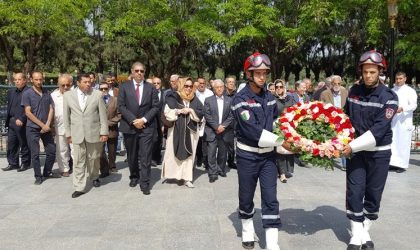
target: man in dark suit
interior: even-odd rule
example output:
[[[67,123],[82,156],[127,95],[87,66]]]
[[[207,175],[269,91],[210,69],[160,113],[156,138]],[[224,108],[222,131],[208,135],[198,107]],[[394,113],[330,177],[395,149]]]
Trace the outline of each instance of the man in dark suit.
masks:
[[[160,165],[162,162],[162,157],[161,153],[163,137],[163,125],[160,119],[160,113],[163,112],[163,94],[161,90],[161,80],[160,78],[156,76],[152,78],[152,82],[158,93],[159,103],[159,111],[156,116],[157,125],[156,134],[154,137],[152,156],[152,165]]]
[[[8,166],[1,169],[4,171],[9,171],[15,169],[19,172],[27,170],[29,167],[31,162],[30,153],[26,137],[26,124],[27,118],[24,109],[21,105],[22,93],[30,88],[26,84],[26,76],[22,73],[16,73],[14,76],[15,88],[9,89],[7,93],[7,115],[5,125],[8,129],[7,139],[8,137],[7,148],[7,154]],[[19,148],[22,155],[22,164],[19,168]]]
[[[141,62],[134,62],[131,68],[131,72],[132,80],[128,81],[121,85],[118,98],[118,108],[122,116],[119,129],[124,135],[124,140],[127,150],[127,154],[130,173],[130,187],[135,187],[140,181],[140,188],[144,195],[150,195],[150,184],[151,164],[153,137],[157,128],[156,116],[159,110],[159,100],[157,91],[151,84],[144,81],[145,67]]]
[[[233,140],[233,116],[230,108],[232,99],[224,94],[224,84],[222,80],[216,79],[214,82],[213,87],[215,95],[206,98],[204,106],[206,123],[205,130],[208,153],[208,166],[209,182],[212,183],[218,179],[218,175],[226,178],[226,173],[227,147],[227,143]]]

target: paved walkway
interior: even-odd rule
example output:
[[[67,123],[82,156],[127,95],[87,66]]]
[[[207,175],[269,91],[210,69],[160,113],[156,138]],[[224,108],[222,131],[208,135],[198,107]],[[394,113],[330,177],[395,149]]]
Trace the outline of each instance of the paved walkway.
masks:
[[[138,188],[129,188],[128,169],[121,156],[118,160],[119,172],[102,180],[103,185],[76,199],[71,198],[72,189],[71,178],[54,179],[45,181],[41,186],[34,186],[33,169],[22,173],[0,171],[0,249],[194,249],[241,249],[240,226],[236,211],[238,205],[237,196],[237,176],[234,170],[228,173],[228,177],[211,184],[202,168],[195,170],[195,190],[173,184],[162,184],[160,178],[160,168],[152,168],[153,187],[151,196],[144,196]],[[348,232],[349,224],[344,212],[345,184],[345,173],[339,170],[327,171],[317,168],[304,168],[296,167],[294,176],[287,184],[279,183],[278,190],[283,226],[279,234],[279,242],[282,250],[293,249],[345,249],[350,236]],[[390,173],[383,198],[379,222],[374,224],[371,233],[377,249],[420,249],[417,245],[417,234],[420,229],[420,155],[413,155],[410,169],[403,174]],[[257,233],[261,240],[261,244],[256,244],[256,250],[265,248],[260,216],[260,195],[258,190],[255,200],[257,213],[254,220]],[[6,166],[6,161],[3,157],[0,161],[0,166]]]

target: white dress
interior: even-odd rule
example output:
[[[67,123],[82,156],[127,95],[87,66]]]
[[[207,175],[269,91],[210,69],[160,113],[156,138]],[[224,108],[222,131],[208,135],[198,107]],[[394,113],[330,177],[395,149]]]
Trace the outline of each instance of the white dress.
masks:
[[[393,138],[391,146],[392,155],[390,161],[390,165],[395,166],[401,168],[408,168],[409,164],[410,153],[411,147],[411,141],[412,133],[414,129],[413,122],[413,113],[417,107],[417,95],[416,91],[412,88],[405,84],[402,86],[396,86],[392,89],[398,96],[398,106],[403,108],[402,112],[398,113],[393,117],[392,124]]]

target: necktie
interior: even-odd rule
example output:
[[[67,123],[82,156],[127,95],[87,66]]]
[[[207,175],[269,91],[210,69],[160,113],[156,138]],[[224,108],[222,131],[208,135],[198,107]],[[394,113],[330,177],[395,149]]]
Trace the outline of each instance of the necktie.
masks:
[[[85,93],[82,93],[82,105],[81,106],[82,110],[85,108],[86,102],[87,97]]]
[[[140,84],[136,84],[136,90],[135,88],[136,96],[138,104],[140,104],[140,87],[139,89]]]

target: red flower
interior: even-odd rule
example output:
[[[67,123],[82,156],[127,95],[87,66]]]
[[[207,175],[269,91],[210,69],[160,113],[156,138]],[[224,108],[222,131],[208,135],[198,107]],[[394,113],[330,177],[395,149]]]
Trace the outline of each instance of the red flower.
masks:
[[[314,156],[318,156],[320,151],[318,151],[320,150],[316,148],[314,149],[313,149],[312,153]]]

